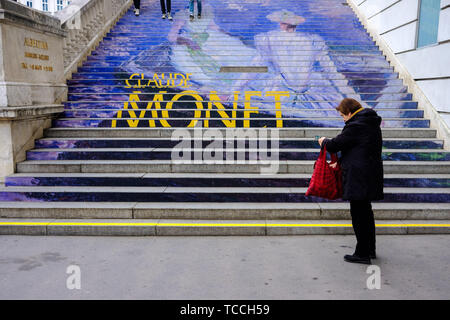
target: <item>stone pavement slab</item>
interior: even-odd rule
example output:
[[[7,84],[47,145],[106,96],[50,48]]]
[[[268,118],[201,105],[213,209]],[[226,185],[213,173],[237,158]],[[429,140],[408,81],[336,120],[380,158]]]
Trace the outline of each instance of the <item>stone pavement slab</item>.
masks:
[[[366,283],[368,278],[367,265],[345,263],[342,256],[353,252],[355,241],[354,236],[201,237],[48,237],[0,236],[0,299],[210,299],[265,299],[286,300],[309,299],[450,299],[450,254],[448,250],[450,235],[390,235],[377,237],[377,259],[371,262],[380,268],[380,289],[368,290]],[[67,268],[72,265],[79,265],[81,273],[81,289],[68,290],[66,286]]]

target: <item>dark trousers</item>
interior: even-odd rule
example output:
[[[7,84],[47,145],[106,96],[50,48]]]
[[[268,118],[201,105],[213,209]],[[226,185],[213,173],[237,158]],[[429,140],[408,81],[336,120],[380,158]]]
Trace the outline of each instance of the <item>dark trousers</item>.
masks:
[[[171,0],[160,0],[161,8],[163,14],[168,13],[172,12],[171,11]],[[167,8],[167,12],[166,10]]]
[[[352,223],[354,231],[356,236],[357,244],[355,252],[356,255],[361,256],[367,257],[370,253],[375,251],[375,223],[371,203],[370,201],[356,201],[352,200],[354,201],[350,201],[350,210],[352,219]]]
[[[140,9],[140,0],[132,0],[134,1],[134,5],[136,9]]]

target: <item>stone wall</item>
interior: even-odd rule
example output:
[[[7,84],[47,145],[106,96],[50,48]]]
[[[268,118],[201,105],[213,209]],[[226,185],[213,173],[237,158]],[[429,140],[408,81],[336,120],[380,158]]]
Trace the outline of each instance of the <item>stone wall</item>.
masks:
[[[58,103],[64,98],[66,88],[63,73],[64,68],[62,55],[63,49],[62,42],[67,33],[61,28],[59,20],[43,13],[30,9],[25,6],[6,0],[0,0],[0,30],[1,40],[0,63],[0,107],[11,107]]]
[[[69,6],[52,16],[12,1],[0,0],[0,170],[0,184],[6,176],[15,172],[16,163],[25,160],[26,151],[34,147],[34,140],[42,137],[44,129],[50,127],[52,119],[64,110],[62,102],[68,99],[66,81],[102,39],[103,37],[131,4],[132,0],[73,0]]]

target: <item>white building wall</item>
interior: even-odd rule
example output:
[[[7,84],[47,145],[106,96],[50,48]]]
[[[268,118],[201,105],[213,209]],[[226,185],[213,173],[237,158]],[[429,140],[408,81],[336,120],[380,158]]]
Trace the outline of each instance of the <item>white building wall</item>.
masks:
[[[432,104],[450,126],[450,0],[441,0],[441,7],[438,34],[438,43],[420,48],[416,48],[419,17],[420,0],[350,0],[356,5],[371,25],[386,42],[411,75]]]
[[[53,13],[57,11],[57,0],[48,0],[48,11],[49,13]],[[43,11],[43,1],[41,0],[32,0],[32,8],[38,10]],[[23,5],[27,5],[28,0],[17,0],[17,2],[23,4]],[[70,1],[71,0],[63,0],[63,7],[66,7]]]

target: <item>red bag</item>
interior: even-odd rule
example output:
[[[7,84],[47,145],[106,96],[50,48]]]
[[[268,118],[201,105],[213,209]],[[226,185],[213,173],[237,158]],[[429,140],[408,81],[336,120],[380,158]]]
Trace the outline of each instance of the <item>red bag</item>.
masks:
[[[331,200],[342,198],[342,171],[338,162],[337,154],[331,154],[331,163],[328,163],[326,159],[326,147],[324,146],[321,150],[320,154],[314,165],[314,169],[310,183],[307,191],[305,196],[315,196]],[[333,168],[329,165],[334,163],[337,163],[336,168]]]

